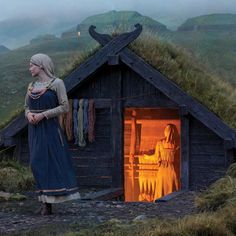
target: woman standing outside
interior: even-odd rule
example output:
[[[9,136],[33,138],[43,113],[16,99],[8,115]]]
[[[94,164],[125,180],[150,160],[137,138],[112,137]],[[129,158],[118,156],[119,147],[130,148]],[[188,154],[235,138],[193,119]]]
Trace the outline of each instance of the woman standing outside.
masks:
[[[58,118],[57,118],[60,114],[68,112],[69,109],[68,100],[64,83],[61,79],[55,77],[54,72],[54,66],[50,57],[44,54],[36,54],[30,58],[29,70],[31,74],[36,80],[29,84],[25,101],[25,115],[29,123],[28,128],[28,132],[30,155],[30,165],[35,179],[38,196],[39,201],[43,203],[41,210],[41,215],[48,215],[52,214],[52,204],[80,198],[77,185],[74,171],[70,154],[68,150],[67,144],[59,125]]]

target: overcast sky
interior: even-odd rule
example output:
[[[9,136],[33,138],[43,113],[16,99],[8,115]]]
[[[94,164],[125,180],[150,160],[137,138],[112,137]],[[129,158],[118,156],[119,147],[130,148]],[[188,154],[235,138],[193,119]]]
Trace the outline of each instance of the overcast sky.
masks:
[[[34,15],[36,16],[45,15],[52,15],[59,14],[69,16],[76,13],[79,20],[91,15],[104,12],[110,10],[136,10],[142,14],[157,18],[157,13],[160,19],[166,15],[182,15],[182,17],[189,17],[212,13],[236,13],[236,0],[163,0],[92,0],[22,0],[0,0],[0,20],[22,16],[27,17]]]

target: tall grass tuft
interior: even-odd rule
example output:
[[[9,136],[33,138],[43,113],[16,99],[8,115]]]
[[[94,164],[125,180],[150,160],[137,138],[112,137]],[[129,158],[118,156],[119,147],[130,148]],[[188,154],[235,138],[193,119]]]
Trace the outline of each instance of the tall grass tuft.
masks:
[[[195,203],[199,210],[204,211],[213,210],[213,211],[224,206],[232,199],[236,199],[236,179],[229,176],[220,179],[210,186],[207,190],[203,192],[197,197],[196,198]]]
[[[224,222],[227,228],[231,230],[234,234],[235,236],[236,234],[236,199],[235,197],[230,199],[225,207],[216,212],[215,217],[217,218],[221,218]]]
[[[26,190],[32,189],[34,182],[34,180],[31,172],[29,168],[24,166],[17,161],[11,160],[5,160],[0,162],[0,191],[2,191],[14,193],[20,192]]]
[[[202,213],[202,214],[195,215],[186,217],[183,219],[179,220],[179,221],[172,230],[172,235],[176,235],[197,236],[204,235],[213,236],[224,236],[222,235],[229,236],[234,235],[227,227],[226,223],[222,219],[221,217],[217,217],[213,214]]]
[[[233,178],[236,178],[236,163],[232,163],[234,164],[231,164],[226,173],[226,175],[227,175]]]

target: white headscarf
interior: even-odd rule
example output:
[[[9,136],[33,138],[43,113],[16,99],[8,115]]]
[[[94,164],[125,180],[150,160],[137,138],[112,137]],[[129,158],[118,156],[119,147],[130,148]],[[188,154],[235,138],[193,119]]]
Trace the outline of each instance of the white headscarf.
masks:
[[[54,65],[51,58],[48,55],[39,53],[40,54],[36,54],[31,57],[30,62],[31,63],[38,66],[42,69],[43,69],[46,74],[51,78],[56,78],[54,74]]]

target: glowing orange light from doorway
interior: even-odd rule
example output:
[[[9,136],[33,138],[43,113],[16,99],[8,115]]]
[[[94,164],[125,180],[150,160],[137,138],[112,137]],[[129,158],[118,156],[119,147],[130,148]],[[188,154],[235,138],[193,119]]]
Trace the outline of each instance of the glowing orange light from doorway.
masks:
[[[173,124],[177,129],[175,130],[179,133],[180,123],[177,110],[159,109],[132,109],[130,108],[125,110],[124,131],[124,175],[125,201],[147,201],[151,202],[162,196],[179,189],[179,165],[180,155],[179,140],[177,140],[175,147],[175,156],[173,162],[170,163],[162,161],[160,165],[160,161],[157,157],[156,152],[157,143],[163,140],[165,127],[169,124]],[[169,145],[168,150],[171,150]]]

